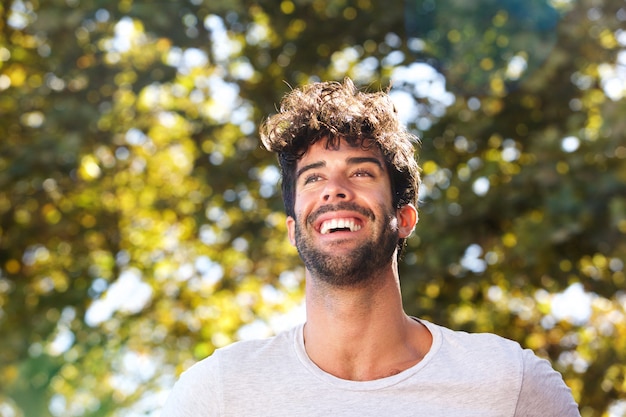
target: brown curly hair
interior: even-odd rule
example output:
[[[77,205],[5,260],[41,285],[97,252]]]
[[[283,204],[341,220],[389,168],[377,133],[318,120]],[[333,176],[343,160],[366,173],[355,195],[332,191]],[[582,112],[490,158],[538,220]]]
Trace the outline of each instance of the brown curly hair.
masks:
[[[324,138],[328,141],[327,146],[332,148],[342,139],[354,146],[368,147],[374,145],[380,148],[391,175],[393,205],[397,208],[410,203],[417,205],[418,191],[420,180],[420,170],[414,155],[414,144],[418,143],[418,138],[406,130],[399,121],[396,109],[387,93],[381,92],[370,93],[358,91],[351,79],[347,78],[342,82],[319,82],[303,86],[288,93],[283,99],[278,113],[268,118],[260,127],[260,134],[263,145],[267,150],[277,153],[282,175],[282,191],[286,214],[295,218],[294,208],[295,200],[296,164],[312,144]]]

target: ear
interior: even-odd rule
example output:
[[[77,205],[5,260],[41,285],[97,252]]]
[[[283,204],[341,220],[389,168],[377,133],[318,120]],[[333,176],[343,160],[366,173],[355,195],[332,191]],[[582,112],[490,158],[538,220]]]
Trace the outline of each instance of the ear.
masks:
[[[416,208],[411,204],[407,204],[397,209],[398,226],[400,238],[405,238],[409,237],[412,233],[418,221],[418,212]]]
[[[295,219],[290,216],[288,216],[286,220],[286,224],[288,233],[288,238],[291,244],[294,246],[296,245],[295,238],[295,223],[296,223]]]

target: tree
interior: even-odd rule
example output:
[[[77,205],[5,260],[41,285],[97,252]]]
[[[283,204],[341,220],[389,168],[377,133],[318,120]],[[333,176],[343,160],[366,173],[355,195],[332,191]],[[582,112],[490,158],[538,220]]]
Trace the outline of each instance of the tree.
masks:
[[[409,312],[461,330],[492,331],[514,339],[550,359],[566,378],[585,416],[624,415],[626,328],[624,317],[624,274],[626,218],[625,123],[624,30],[626,7],[618,0],[598,2],[484,1],[477,5],[452,0],[389,2],[330,0],[238,1],[11,1],[0,7],[0,313],[0,407],[25,416],[65,415],[100,416],[149,413],[161,400],[155,399],[187,365],[251,331],[272,333],[277,317],[301,303],[303,270],[286,238],[274,156],[260,149],[256,129],[290,87],[318,79],[342,79],[347,74],[369,90],[391,86],[401,114],[422,138],[419,160],[424,170],[420,224],[408,247],[401,270],[406,307]],[[578,295],[577,316],[558,306]]]

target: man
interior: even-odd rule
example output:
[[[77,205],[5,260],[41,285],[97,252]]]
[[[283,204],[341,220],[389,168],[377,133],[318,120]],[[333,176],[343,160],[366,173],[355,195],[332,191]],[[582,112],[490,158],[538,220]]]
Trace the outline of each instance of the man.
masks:
[[[406,315],[402,306],[397,264],[398,255],[417,222],[416,203],[420,178],[413,147],[414,137],[399,124],[394,106],[386,93],[362,93],[347,79],[342,83],[317,83],[292,91],[284,98],[279,113],[269,118],[260,130],[264,147],[277,153],[283,176],[283,191],[289,239],[296,246],[306,268],[306,323],[271,339],[240,342],[219,350],[184,373],[175,387],[163,411],[163,417],[220,416],[468,416],[579,416],[578,408],[562,378],[549,364],[513,342],[494,335],[458,333]]]

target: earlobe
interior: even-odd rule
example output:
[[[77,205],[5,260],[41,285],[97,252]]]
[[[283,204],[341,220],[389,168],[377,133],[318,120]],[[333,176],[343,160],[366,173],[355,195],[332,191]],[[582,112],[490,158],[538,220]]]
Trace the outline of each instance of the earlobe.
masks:
[[[397,218],[398,216],[398,224],[400,237],[403,238],[409,237],[412,233],[418,221],[418,213],[416,208],[411,204],[407,204],[398,209]]]
[[[286,220],[286,225],[288,233],[288,238],[290,242],[294,247],[295,245],[295,219],[294,219],[290,216],[288,216]]]

